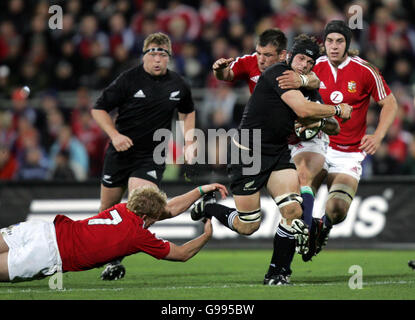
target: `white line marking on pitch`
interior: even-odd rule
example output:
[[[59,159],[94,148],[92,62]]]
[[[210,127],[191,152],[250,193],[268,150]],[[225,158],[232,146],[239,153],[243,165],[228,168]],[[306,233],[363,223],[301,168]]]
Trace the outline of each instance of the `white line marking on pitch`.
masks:
[[[37,289],[10,289],[0,290],[0,294],[15,293],[45,293],[53,291],[58,292],[88,292],[111,291],[122,291],[126,288],[85,288],[81,289],[71,288],[65,288],[61,290],[49,290],[45,288],[45,290]],[[144,290],[168,290],[191,289],[229,289],[247,287],[267,287],[261,284],[250,284],[245,285],[241,284],[229,284],[231,285],[213,286],[189,286],[157,287],[138,287],[135,289]],[[347,282],[331,282],[329,283],[295,283],[291,286],[282,286],[285,288],[299,287],[314,286],[326,286],[343,285],[347,286]],[[363,286],[383,285],[398,284],[398,285],[415,284],[415,280],[413,281],[408,281],[402,280],[400,281],[385,281],[363,282]]]

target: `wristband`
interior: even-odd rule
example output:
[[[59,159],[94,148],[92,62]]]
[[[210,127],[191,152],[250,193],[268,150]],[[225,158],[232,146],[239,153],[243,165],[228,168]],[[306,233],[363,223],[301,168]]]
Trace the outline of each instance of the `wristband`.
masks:
[[[340,117],[341,115],[341,107],[340,104],[334,106],[335,108],[335,116],[336,116]]]
[[[306,87],[308,84],[308,78],[304,75],[300,74],[301,82],[302,82],[301,87]]]
[[[198,188],[199,191],[201,196],[203,196],[205,194],[202,189],[200,185]]]

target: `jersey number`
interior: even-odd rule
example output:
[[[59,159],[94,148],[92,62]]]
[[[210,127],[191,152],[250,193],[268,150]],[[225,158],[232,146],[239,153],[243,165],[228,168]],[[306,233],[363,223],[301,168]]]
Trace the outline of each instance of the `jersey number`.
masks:
[[[116,225],[123,221],[117,210],[112,210],[109,212],[111,215],[112,219],[108,218],[109,219],[92,219],[88,221],[88,225],[98,225],[102,224],[107,225]]]

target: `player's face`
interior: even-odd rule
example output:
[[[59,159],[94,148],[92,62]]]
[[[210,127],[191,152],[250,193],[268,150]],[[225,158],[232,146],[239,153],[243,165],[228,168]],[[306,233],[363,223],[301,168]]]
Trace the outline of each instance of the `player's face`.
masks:
[[[150,52],[146,53],[143,57],[143,62],[144,70],[153,76],[158,76],[166,74],[167,70],[167,66],[169,61],[169,55],[165,52],[159,51],[154,52]],[[159,47],[168,50],[168,47],[164,45],[150,44],[146,49],[156,48]]]
[[[292,69],[296,72],[300,74],[307,74],[310,72],[314,65],[314,60],[306,55],[304,54],[296,54],[293,59],[291,65]]]
[[[344,36],[342,34],[338,33],[331,33],[327,35],[327,36],[324,44],[326,52],[327,55],[329,60],[332,64],[336,66],[340,64],[346,59],[347,55],[344,54],[346,49],[346,40]]]
[[[263,72],[270,66],[281,61],[285,60],[285,55],[286,51],[284,50],[280,53],[278,54],[276,47],[270,44],[269,44],[265,46],[261,46],[257,45],[256,48],[257,58],[258,62],[258,66],[261,73]]]

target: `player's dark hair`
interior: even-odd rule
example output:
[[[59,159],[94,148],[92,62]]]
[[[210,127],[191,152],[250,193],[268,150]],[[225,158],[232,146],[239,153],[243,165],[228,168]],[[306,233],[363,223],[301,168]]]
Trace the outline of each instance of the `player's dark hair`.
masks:
[[[321,47],[318,43],[316,39],[305,34],[301,34],[294,38],[294,40],[293,45],[291,51],[291,56],[288,63],[291,67],[291,64],[296,54],[304,54],[313,59],[315,64],[317,58],[321,55],[322,49]]]
[[[284,50],[286,50],[287,44],[287,39],[285,35],[281,30],[277,28],[272,28],[274,29],[268,29],[263,32],[259,35],[258,45],[262,47],[264,47],[270,44],[276,48],[277,52],[278,53],[279,53]]]

